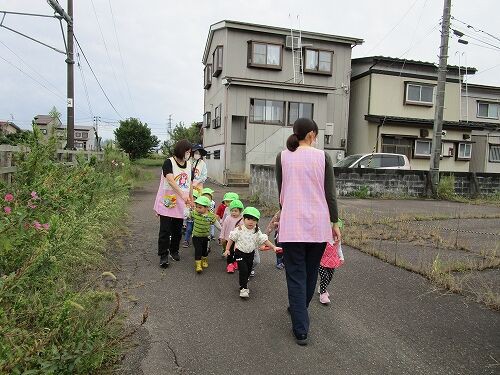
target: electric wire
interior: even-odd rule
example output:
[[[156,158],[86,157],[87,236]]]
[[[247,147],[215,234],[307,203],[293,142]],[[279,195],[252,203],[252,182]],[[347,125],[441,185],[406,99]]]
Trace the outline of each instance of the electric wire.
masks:
[[[115,112],[120,118],[124,117],[118,112],[116,108],[111,101],[103,87],[93,69],[86,55],[77,38],[75,34],[74,33],[74,38],[84,58],[92,73],[102,92],[106,98],[108,102]]]
[[[76,54],[77,58],[77,66],[79,70],[83,85],[89,111],[93,119],[94,116],[87,87],[86,81],[83,70],[81,65],[79,49],[78,49]]]
[[[500,38],[485,31],[475,27],[465,22],[458,19],[453,16],[450,17],[452,18],[450,19],[455,20],[469,28],[477,32],[480,32],[485,34],[492,38],[498,40],[496,41],[500,41]]]
[[[91,2],[94,13],[100,33],[105,49],[109,65],[114,76],[115,80],[115,84],[117,85],[119,93],[123,101],[125,101],[122,90],[119,89],[118,84],[119,81],[113,64],[111,58],[104,35],[99,19],[95,5],[93,0],[91,0]]]

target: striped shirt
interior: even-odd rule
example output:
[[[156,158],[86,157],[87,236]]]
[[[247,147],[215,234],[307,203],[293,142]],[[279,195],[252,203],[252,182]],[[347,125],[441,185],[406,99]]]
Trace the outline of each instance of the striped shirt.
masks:
[[[210,234],[210,225],[217,223],[217,217],[211,212],[204,214],[200,214],[195,210],[191,210],[190,216],[194,222],[192,236],[195,237],[208,237]]]

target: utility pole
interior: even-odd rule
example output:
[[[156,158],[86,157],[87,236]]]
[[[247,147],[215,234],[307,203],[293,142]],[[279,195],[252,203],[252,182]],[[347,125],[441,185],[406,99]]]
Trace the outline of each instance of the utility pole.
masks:
[[[67,0],[67,14],[56,0],[46,0],[59,16],[66,20],[67,24],[67,50],[66,52],[67,56],[66,60],[67,66],[67,140],[66,149],[74,150],[74,47],[73,24],[73,0]]]
[[[99,116],[94,116],[93,119],[94,119],[95,129],[96,145],[97,151],[101,151],[101,148],[99,134],[98,128],[101,117]]]
[[[443,120],[446,78],[447,72],[448,45],[451,11],[451,0],[444,0],[444,4],[442,21],[441,40],[437,87],[436,98],[436,104],[433,129],[433,135],[431,156],[430,163],[430,173],[433,195],[436,196],[439,179],[439,168],[441,153],[441,144]]]

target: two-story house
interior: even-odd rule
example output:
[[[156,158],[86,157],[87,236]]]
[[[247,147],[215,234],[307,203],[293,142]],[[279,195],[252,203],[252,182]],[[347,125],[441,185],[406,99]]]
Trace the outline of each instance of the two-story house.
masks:
[[[470,172],[500,173],[500,87],[496,86],[489,86],[473,84],[469,84],[463,87],[462,94],[462,115],[461,119],[467,123],[472,123],[476,125],[471,137],[473,149],[470,164]]]
[[[21,129],[14,123],[10,121],[0,121],[0,132],[4,134],[5,135],[12,134],[16,133],[21,132]]]
[[[305,31],[292,33],[291,29],[232,21],[222,21],[210,27],[203,57],[204,71],[204,91],[203,142],[209,154],[207,162],[209,176],[224,184],[243,180],[249,176],[250,164],[274,164],[277,153],[285,148],[286,139],[292,132],[292,125],[298,117],[307,117],[314,119],[320,130],[318,146],[331,154],[334,160],[343,157],[347,144],[347,130],[351,60],[351,48],[362,43],[361,39]]]
[[[412,169],[429,170],[435,110],[437,77],[438,69],[434,63],[379,56],[352,59],[352,68],[349,123],[348,154],[379,152],[385,152],[405,154],[409,158]],[[474,149],[471,131],[483,129],[483,125],[476,122],[466,123],[460,113],[461,83],[466,70],[457,66],[448,66],[445,93],[443,133],[442,134],[442,156],[440,164],[440,171],[469,171],[469,165]],[[467,67],[467,74],[474,74],[476,69]]]
[[[62,149],[66,148],[67,133],[67,129],[58,118],[54,118],[48,115],[38,115],[34,117],[35,124],[46,138],[54,136],[58,139],[58,147]],[[94,126],[75,125],[74,132],[74,147],[78,150],[85,150],[90,151],[97,150],[98,148],[96,131]]]

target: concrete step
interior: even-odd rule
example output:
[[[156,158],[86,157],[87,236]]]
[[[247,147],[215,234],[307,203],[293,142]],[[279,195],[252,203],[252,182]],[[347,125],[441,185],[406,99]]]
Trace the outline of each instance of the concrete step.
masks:
[[[249,187],[249,183],[247,182],[234,182],[228,181],[227,185],[225,186],[232,187]]]

